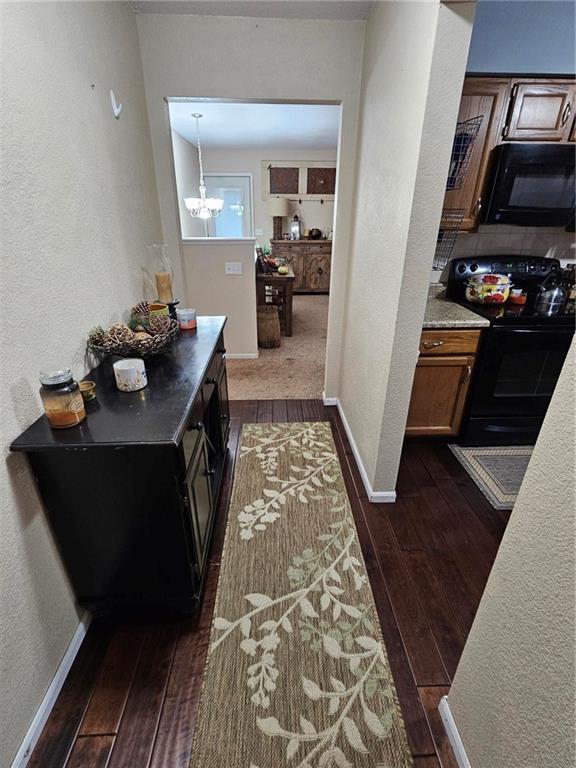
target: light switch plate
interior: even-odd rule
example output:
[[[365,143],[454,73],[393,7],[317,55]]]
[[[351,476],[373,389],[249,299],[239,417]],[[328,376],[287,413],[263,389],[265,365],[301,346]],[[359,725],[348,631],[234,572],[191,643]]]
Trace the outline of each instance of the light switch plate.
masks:
[[[242,275],[242,262],[225,262],[225,275]]]
[[[264,230],[262,229],[257,229],[259,228],[255,229],[255,235],[258,236],[263,236],[264,232]]]

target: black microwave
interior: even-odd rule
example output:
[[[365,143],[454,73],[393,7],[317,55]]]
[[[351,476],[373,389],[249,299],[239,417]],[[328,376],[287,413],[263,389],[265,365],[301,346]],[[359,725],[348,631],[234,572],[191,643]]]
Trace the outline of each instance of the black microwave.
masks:
[[[573,224],[575,201],[575,161],[576,147],[568,145],[512,143],[499,145],[493,150],[484,206],[483,223],[494,224],[508,224],[524,226],[567,226]]]

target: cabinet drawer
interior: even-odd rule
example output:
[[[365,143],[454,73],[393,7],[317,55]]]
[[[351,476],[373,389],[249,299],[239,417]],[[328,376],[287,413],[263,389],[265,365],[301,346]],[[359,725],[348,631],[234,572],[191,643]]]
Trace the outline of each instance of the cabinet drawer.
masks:
[[[455,330],[431,329],[422,331],[419,350],[421,355],[468,354],[475,354],[478,345],[481,332],[480,330]]]

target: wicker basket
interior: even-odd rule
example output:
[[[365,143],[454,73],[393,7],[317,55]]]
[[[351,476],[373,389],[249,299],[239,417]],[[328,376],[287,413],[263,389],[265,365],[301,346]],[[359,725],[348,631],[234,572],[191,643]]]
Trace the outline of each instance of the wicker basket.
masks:
[[[171,319],[171,327],[167,332],[154,335],[144,339],[135,339],[125,342],[119,342],[108,340],[101,343],[95,343],[89,338],[87,345],[88,349],[95,354],[102,356],[114,355],[124,357],[136,356],[139,357],[147,357],[167,351],[175,341],[179,333],[179,327],[177,321]]]

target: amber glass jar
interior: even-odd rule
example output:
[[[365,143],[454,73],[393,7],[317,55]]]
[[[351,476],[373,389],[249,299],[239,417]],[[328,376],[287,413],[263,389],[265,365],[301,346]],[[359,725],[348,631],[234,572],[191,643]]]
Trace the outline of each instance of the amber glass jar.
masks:
[[[46,415],[52,428],[65,428],[77,425],[86,418],[84,403],[78,383],[74,381],[70,368],[59,370],[42,371],[39,378],[41,383],[40,394]]]

